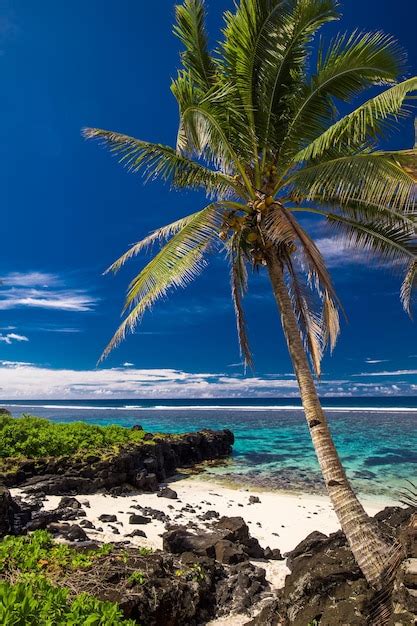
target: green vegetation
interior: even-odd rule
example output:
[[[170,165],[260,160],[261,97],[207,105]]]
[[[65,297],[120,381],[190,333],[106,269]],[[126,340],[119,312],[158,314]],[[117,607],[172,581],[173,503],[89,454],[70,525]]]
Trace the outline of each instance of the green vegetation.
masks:
[[[0,582],[0,623],[6,625],[33,626],[102,626],[116,626],[120,624],[127,626],[137,626],[136,622],[131,620],[125,620],[117,604],[101,601],[88,594],[82,594],[72,598],[68,589],[55,586],[42,577],[38,576],[26,577],[24,582],[12,584],[8,582]]]
[[[144,573],[140,571],[135,571],[129,576],[128,581],[130,584],[135,585],[141,585],[145,583],[146,578]]]
[[[50,533],[44,530],[39,530],[28,536],[7,536],[0,543],[0,576],[15,578],[17,573],[21,574],[41,572],[46,575],[51,574],[55,576],[66,571],[81,569],[90,567],[95,560],[110,553],[114,547],[110,544],[106,544],[98,549],[89,551],[79,551],[64,544],[55,543]]]
[[[117,425],[99,426],[82,422],[62,423],[57,423],[41,418],[25,415],[18,419],[7,415],[0,415],[0,458],[24,458],[55,457],[83,453],[103,453],[103,451],[116,451],[123,445],[143,442],[145,432],[141,430],[132,430]]]
[[[139,546],[137,549],[140,556],[147,556],[153,553],[154,551],[153,549],[145,546]]]
[[[137,623],[130,620],[124,620],[118,605],[114,603],[101,601],[88,594],[72,595],[70,590],[61,585],[60,581],[65,575],[91,567],[95,561],[110,554],[113,549],[113,545],[104,545],[96,550],[80,552],[66,545],[54,543],[51,535],[46,531],[37,531],[29,536],[6,537],[0,543],[0,623],[17,625],[74,626],[81,624],[91,626],[115,626],[119,624],[132,625]]]
[[[200,564],[196,563],[189,567],[178,569],[176,570],[175,575],[179,577],[183,577],[188,580],[195,581],[204,581],[206,577],[205,569]]]

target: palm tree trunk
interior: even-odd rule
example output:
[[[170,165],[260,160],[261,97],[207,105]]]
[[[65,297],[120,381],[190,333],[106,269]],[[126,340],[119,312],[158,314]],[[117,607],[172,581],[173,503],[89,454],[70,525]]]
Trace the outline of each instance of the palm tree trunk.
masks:
[[[367,581],[374,587],[379,587],[389,572],[392,564],[398,557],[398,545],[381,537],[376,523],[367,514],[351,488],[339,458],[328,427],[326,418],[321,405],[310,368],[291,300],[285,283],[283,266],[275,256],[271,255],[268,259],[268,268],[274,295],[280,311],[283,329],[299,387],[302,401],[311,437],[331,501],[341,526],[346,536],[354,556]]]

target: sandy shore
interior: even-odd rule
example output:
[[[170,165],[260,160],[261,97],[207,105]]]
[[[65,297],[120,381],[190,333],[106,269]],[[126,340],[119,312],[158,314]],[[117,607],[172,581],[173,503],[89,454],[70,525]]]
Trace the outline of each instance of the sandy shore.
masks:
[[[186,525],[192,521],[200,528],[210,528],[212,521],[203,521],[198,518],[208,511],[216,511],[221,516],[241,516],[249,526],[251,535],[257,538],[263,547],[279,548],[283,554],[291,550],[312,531],[318,530],[326,534],[336,531],[340,527],[327,497],[279,492],[259,491],[227,487],[221,484],[192,477],[172,481],[169,486],[177,492],[179,498],[174,500],[158,497],[155,493],[113,497],[106,494],[78,495],[77,499],[83,504],[87,519],[93,523],[96,528],[101,528],[102,532],[86,529],[90,538],[108,542],[124,541],[126,535],[138,528],[146,533],[146,538],[136,537],[130,539],[135,545],[146,546],[156,549],[162,548],[162,535],[165,531],[164,523],[156,520],[146,525],[133,525],[129,523],[129,516],[133,513],[141,513],[134,505],[154,508],[168,515],[171,523]],[[284,561],[270,561],[261,563],[267,571],[267,578],[274,587],[282,587],[288,570]],[[373,515],[386,506],[394,503],[387,500],[363,500],[368,513]],[[45,510],[55,508],[60,500],[60,496],[49,496],[44,503]],[[109,524],[98,519],[103,514],[116,515],[117,521]],[[249,504],[249,495],[259,496],[260,502],[255,504]],[[19,495],[19,490],[15,489],[14,493]]]

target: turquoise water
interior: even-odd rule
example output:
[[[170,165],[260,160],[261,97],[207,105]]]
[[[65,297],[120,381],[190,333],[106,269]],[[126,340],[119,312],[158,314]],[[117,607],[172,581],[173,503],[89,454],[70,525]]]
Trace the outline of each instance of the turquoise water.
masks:
[[[268,488],[319,492],[324,489],[303,414],[297,401],[285,399],[233,400],[147,401],[62,401],[12,402],[4,404],[16,417],[23,412],[43,416],[56,421],[67,421],[83,420],[101,425],[114,423],[129,427],[139,423],[147,430],[155,432],[184,432],[208,428],[218,429],[229,428],[234,432],[236,440],[232,459],[222,466],[210,468],[206,471],[229,480],[253,484]],[[358,491],[371,495],[388,495],[395,499],[400,488],[407,486],[406,480],[417,481],[417,398],[411,398],[336,398],[323,400],[335,442],[348,474]]]

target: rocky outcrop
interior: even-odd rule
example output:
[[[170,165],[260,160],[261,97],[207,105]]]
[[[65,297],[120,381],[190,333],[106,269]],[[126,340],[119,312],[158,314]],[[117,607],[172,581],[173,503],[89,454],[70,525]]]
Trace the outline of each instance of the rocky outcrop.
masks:
[[[165,624],[172,626],[194,626],[205,623],[213,618],[233,612],[246,611],[268,594],[269,586],[265,578],[265,570],[250,563],[245,549],[253,548],[246,524],[240,518],[222,518],[218,523],[215,550],[177,550],[178,554],[159,552],[144,555],[140,550],[125,543],[93,563],[88,571],[70,572],[66,580],[64,572],[58,582],[62,586],[70,586],[74,593],[88,592],[102,600],[117,602],[127,618],[135,619],[144,626],[158,626]],[[90,541],[85,530],[93,525],[81,518],[84,512],[80,502],[75,498],[63,497],[55,509],[47,511],[29,503],[25,511],[32,518],[25,521],[24,526],[17,528],[15,515],[21,516],[20,506],[5,488],[1,491],[0,506],[0,526],[3,534],[16,534],[22,531],[46,529],[62,541],[70,542],[73,548],[82,550],[98,548],[97,543]],[[101,515],[101,521],[116,521],[112,515]],[[134,514],[142,523],[149,518]],[[134,535],[146,536],[143,531],[134,531]],[[159,511],[148,509],[151,514],[158,515]],[[206,538],[206,547],[211,542]],[[238,553],[242,558],[233,558]],[[241,540],[249,545],[239,544]]]
[[[28,522],[30,521],[32,513],[32,507],[17,499],[12,498],[8,489],[0,485],[0,537],[10,534],[19,534],[24,531]]]
[[[399,538],[405,549],[406,558],[401,565],[396,576],[392,597],[393,613],[393,624],[402,623],[417,623],[417,512],[412,517],[409,524],[402,528]]]
[[[273,551],[269,548],[263,549],[257,539],[250,536],[248,527],[242,517],[222,517],[218,522],[214,523],[210,532],[202,531],[191,532],[187,527],[179,526],[169,530],[163,535],[163,546],[164,550],[173,554],[182,554],[190,552],[199,556],[206,556],[222,563],[232,565],[254,559],[263,559],[272,554],[272,558],[282,558],[279,551]]]
[[[113,456],[106,458],[90,454],[84,457],[68,457],[28,460],[21,462],[17,469],[0,474],[0,482],[8,487],[24,486],[27,493],[40,493],[54,495],[70,495],[81,493],[86,494],[104,490],[113,490],[114,495],[120,495],[126,488],[152,492],[158,490],[159,484],[176,473],[177,469],[188,467],[207,461],[224,458],[231,454],[234,441],[233,433],[228,429],[220,431],[206,430],[199,432],[169,437],[161,437],[153,436],[143,443],[127,446]]]
[[[305,626],[311,622],[326,626],[344,625],[361,626],[371,623],[370,616],[374,615],[377,608],[377,599],[374,592],[366,582],[354,559],[343,533],[340,531],[328,537],[318,532],[312,533],[304,540],[288,555],[287,564],[292,571],[286,578],[285,587],[263,609],[255,619],[247,623],[247,626]],[[403,544],[407,558],[398,570],[391,598],[387,600],[392,614],[390,626],[409,626],[416,621],[417,597],[417,517],[410,508],[389,507],[376,516],[382,531],[398,538]]]
[[[61,579],[59,583],[64,586],[69,583],[73,592],[77,593],[88,592],[103,600],[109,600],[118,603],[126,618],[134,619],[144,626],[195,626],[204,624],[214,618],[228,613],[245,611],[259,600],[267,587],[264,570],[254,566],[248,562],[229,567],[224,566],[209,558],[187,553],[179,557],[160,552],[144,556],[138,549],[131,547],[116,547],[112,553],[95,561],[86,574],[68,573],[68,580]]]
[[[265,570],[252,564],[247,561],[232,566],[227,569],[227,575],[216,586],[216,616],[219,617],[225,615],[240,613],[247,613],[268,594],[269,586],[265,578]]]

